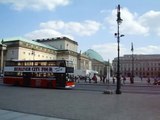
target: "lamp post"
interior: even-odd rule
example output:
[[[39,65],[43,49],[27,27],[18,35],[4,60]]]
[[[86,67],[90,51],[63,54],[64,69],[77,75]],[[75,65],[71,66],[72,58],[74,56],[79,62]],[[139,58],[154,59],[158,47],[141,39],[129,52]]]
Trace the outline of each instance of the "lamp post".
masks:
[[[4,72],[3,68],[4,70],[4,52],[2,52],[6,49],[6,45],[3,44],[3,38],[1,41],[1,65],[0,63],[1,69],[0,74],[3,75],[3,70]]]
[[[79,70],[83,69],[81,67],[81,49],[79,53],[78,53],[79,65]]]
[[[134,53],[133,43],[131,43],[131,47],[132,55],[132,70],[131,83],[132,85],[134,82],[134,60],[133,51]]]
[[[0,72],[2,76],[3,72],[3,39],[1,42],[1,72]]]
[[[116,94],[121,94],[121,90],[120,89],[121,85],[120,74],[120,62],[119,58],[120,54],[120,49],[119,45],[120,41],[120,37],[123,37],[125,35],[120,35],[119,31],[119,27],[122,22],[122,20],[120,16],[120,5],[118,5],[117,10],[117,21],[116,19],[117,23],[117,33],[115,33],[115,37],[117,37],[118,49],[117,48],[118,53],[117,66],[117,83]]]

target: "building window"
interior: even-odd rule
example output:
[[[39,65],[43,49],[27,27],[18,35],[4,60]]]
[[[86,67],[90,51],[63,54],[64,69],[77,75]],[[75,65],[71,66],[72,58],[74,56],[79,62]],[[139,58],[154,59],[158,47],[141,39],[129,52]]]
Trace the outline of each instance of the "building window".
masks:
[[[70,48],[69,47],[68,43],[66,46],[66,49]]]
[[[14,51],[12,50],[11,52],[13,56],[14,52]]]
[[[62,45],[60,45],[60,49],[62,49]]]

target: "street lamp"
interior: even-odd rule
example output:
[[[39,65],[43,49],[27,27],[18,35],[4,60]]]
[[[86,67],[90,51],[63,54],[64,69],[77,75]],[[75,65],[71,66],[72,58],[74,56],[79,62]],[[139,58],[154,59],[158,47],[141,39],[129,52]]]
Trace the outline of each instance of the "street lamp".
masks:
[[[131,47],[132,55],[132,70],[131,83],[132,85],[134,82],[134,58],[133,51],[134,53],[133,43],[131,43]]]
[[[123,37],[125,35],[120,35],[119,31],[119,27],[122,22],[122,20],[120,16],[120,5],[118,5],[117,10],[117,21],[116,19],[117,23],[117,33],[115,33],[115,37],[117,37],[118,49],[117,48],[118,52],[117,66],[117,83],[116,94],[121,94],[121,90],[120,89],[121,85],[120,74],[120,62],[119,58],[120,54],[119,56],[120,52],[120,48],[119,45],[120,41],[120,37]]]
[[[4,63],[4,52],[2,51],[6,50],[6,45],[3,44],[3,38],[1,41],[1,66],[0,64],[1,68],[0,74],[3,75]]]

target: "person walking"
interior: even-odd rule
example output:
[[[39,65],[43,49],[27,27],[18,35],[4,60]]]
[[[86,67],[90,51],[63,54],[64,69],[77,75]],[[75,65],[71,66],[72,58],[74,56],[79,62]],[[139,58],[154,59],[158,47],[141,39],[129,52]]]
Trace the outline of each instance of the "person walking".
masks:
[[[149,76],[147,82],[149,86],[150,83],[150,78]]]
[[[127,77],[123,76],[123,84],[125,84],[126,78]]]
[[[113,75],[113,84],[115,84],[115,77]]]
[[[84,77],[85,83],[87,82],[87,76]]]
[[[103,83],[105,83],[105,78],[106,78],[104,74],[103,79]]]
[[[97,78],[95,73],[92,79],[96,84],[97,82]]]

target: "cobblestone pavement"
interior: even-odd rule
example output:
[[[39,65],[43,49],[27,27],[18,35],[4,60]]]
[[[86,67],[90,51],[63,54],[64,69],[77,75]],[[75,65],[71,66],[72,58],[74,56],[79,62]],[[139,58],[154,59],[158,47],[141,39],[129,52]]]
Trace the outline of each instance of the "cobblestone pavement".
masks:
[[[50,117],[57,118],[72,120],[160,120],[160,107],[159,103],[160,95],[150,94],[138,94],[124,93],[120,95],[112,94],[113,95],[104,94],[100,91],[84,91],[72,89],[70,90],[44,89],[38,88],[34,88],[18,87],[12,86],[0,85],[0,110],[9,110],[9,112],[14,111],[22,113],[28,114],[35,117],[43,116],[48,117],[45,119],[50,119]],[[37,114],[39,116],[33,116]]]
[[[5,110],[0,109],[0,120],[64,120],[66,119],[62,119],[50,117],[43,116],[32,114],[17,112],[13,111]]]

